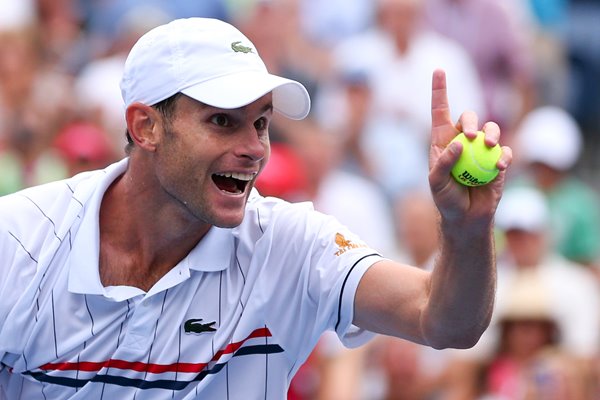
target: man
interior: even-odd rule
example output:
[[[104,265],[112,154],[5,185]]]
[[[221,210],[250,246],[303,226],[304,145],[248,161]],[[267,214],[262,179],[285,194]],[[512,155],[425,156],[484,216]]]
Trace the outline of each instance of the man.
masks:
[[[573,115],[561,107],[553,106],[541,106],[531,111],[525,116],[516,133],[514,143],[518,149],[522,172],[515,184],[531,186],[542,191],[546,199],[549,215],[549,230],[551,243],[563,257],[596,270],[600,255],[598,244],[600,240],[600,212],[597,207],[600,198],[595,187],[576,174],[578,165],[581,161],[586,143],[580,127]]]
[[[0,329],[0,396],[12,399],[117,399],[210,399],[285,398],[288,383],[326,329],[334,330],[347,345],[358,345],[370,337],[368,331],[398,336],[438,348],[472,346],[487,326],[491,314],[495,282],[492,221],[510,159],[510,149],[503,150],[500,178],[486,187],[468,190],[452,181],[448,172],[460,154],[460,145],[446,146],[460,128],[474,137],[478,119],[471,113],[464,114],[456,127],[450,122],[444,74],[439,70],[433,77],[431,187],[442,216],[442,249],[433,274],[384,259],[331,218],[315,212],[307,204],[290,204],[274,198],[264,198],[251,188],[269,156],[268,128],[275,110],[291,118],[303,118],[309,112],[309,98],[301,84],[268,74],[253,45],[236,28],[215,19],[186,19],[155,28],[140,39],[127,58],[121,88],[125,100],[129,157],[101,171],[80,174],[72,179],[26,190],[0,199]],[[499,141],[499,128],[492,122],[484,125],[489,146]]]

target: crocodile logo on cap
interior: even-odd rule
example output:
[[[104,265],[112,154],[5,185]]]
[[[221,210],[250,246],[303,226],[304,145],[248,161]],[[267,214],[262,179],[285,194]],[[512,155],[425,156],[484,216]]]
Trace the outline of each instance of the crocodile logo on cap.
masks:
[[[246,53],[250,53],[253,52],[253,49],[249,47],[245,46],[241,44],[241,41],[236,41],[232,43],[231,44],[231,48],[236,52]]]

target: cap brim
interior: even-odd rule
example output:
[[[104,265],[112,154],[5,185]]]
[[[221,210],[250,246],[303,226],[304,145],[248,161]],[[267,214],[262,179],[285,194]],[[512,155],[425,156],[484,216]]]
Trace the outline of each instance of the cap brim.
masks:
[[[305,87],[298,82],[261,71],[245,71],[237,73],[226,75],[196,84],[180,91],[185,95],[210,106],[226,109],[231,109],[243,107],[255,101],[268,93],[273,92],[273,108],[288,118],[297,120],[305,118],[310,110],[310,97]]]
[[[510,230],[520,230],[530,232],[539,232],[543,231],[547,228],[548,220],[548,212],[546,200],[543,194],[536,189],[529,187],[517,187],[506,190],[498,206],[495,217],[495,223],[497,227],[505,231]]]

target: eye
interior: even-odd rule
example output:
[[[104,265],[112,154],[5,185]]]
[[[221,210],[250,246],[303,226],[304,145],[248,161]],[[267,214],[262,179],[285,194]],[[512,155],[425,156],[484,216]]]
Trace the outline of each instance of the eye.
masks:
[[[211,117],[210,121],[214,124],[223,127],[227,127],[231,126],[231,122],[229,117],[225,114],[216,114]]]
[[[255,129],[260,131],[265,130],[268,128],[268,122],[267,118],[263,118],[265,117],[258,119],[254,124]]]

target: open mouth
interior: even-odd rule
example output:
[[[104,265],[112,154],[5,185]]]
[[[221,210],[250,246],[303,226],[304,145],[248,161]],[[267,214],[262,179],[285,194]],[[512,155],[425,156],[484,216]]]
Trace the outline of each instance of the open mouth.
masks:
[[[223,173],[213,174],[212,178],[217,187],[222,191],[231,194],[242,194],[245,190],[249,183],[256,175],[256,173],[241,173],[229,172],[227,173]]]

